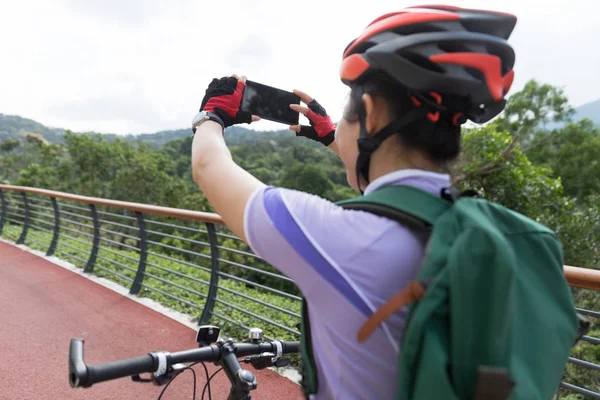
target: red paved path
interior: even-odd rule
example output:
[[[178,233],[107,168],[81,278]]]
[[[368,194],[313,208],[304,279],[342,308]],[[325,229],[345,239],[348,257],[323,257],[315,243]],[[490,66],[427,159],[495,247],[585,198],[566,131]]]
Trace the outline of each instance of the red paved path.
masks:
[[[195,347],[195,332],[186,326],[74,273],[11,245],[0,242],[0,400],[108,399],[156,399],[162,387],[132,382],[129,377],[102,383],[87,389],[72,389],[68,383],[68,343],[73,336],[85,338],[85,361],[93,364],[142,355],[154,350],[177,351]],[[253,392],[253,399],[303,399],[299,386],[271,371],[252,371],[257,375],[258,389]],[[192,387],[191,373],[187,371],[171,384],[163,399],[191,399]],[[212,383],[213,400],[225,399],[229,384],[223,372]],[[200,391],[205,382],[201,368],[196,368]]]

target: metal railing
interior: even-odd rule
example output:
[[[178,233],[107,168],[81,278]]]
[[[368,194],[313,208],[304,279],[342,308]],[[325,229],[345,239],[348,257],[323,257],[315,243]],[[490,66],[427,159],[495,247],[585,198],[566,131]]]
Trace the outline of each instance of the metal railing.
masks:
[[[198,324],[218,321],[232,337],[254,325],[263,327],[267,338],[297,339],[300,334],[296,327],[300,320],[300,293],[291,279],[281,274],[253,253],[246,244],[226,229],[221,218],[215,214],[81,196],[41,189],[0,185],[0,235],[70,262],[82,268],[84,272],[107,278],[129,288],[129,293],[154,299],[181,312],[197,316]]]
[[[259,325],[264,328],[267,338],[298,338],[300,334],[296,328],[300,318],[300,294],[292,280],[282,275],[253,253],[246,244],[226,229],[221,218],[216,214],[82,196],[35,188],[0,185],[0,235],[31,247],[67,260],[89,273],[107,278],[129,288],[131,294],[152,298],[174,309],[197,316],[198,324],[215,323],[215,318],[231,334],[246,332],[250,325]],[[584,335],[568,361],[566,374],[582,369],[599,377],[592,380],[595,388],[585,388],[573,382],[562,381],[555,397],[575,392],[588,398],[600,399],[600,365],[579,358],[577,354],[599,353],[600,338],[592,336],[595,320],[600,318],[600,312],[592,310],[595,306],[593,292],[600,290],[600,271],[564,266],[565,275],[573,289],[579,313],[590,319],[593,325],[588,334]]]

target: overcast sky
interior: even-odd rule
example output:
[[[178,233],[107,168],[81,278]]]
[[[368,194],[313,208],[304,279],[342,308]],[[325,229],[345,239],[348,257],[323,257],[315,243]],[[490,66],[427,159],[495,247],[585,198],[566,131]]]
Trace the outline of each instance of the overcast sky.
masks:
[[[20,115],[54,127],[111,133],[144,133],[188,127],[201,102],[205,88],[212,78],[237,73],[259,82],[289,90],[297,88],[316,97],[335,120],[340,117],[347,90],[338,77],[341,53],[350,40],[354,38],[375,18],[384,13],[420,3],[397,0],[340,1],[324,0],[285,1],[281,0],[47,0],[0,0],[0,113]],[[512,92],[520,89],[531,78],[563,87],[575,106],[600,98],[600,45],[599,0],[457,0],[446,4],[499,10],[517,14],[518,22],[510,41],[517,51],[516,77]],[[263,121],[251,126],[257,129],[277,129],[285,126]]]

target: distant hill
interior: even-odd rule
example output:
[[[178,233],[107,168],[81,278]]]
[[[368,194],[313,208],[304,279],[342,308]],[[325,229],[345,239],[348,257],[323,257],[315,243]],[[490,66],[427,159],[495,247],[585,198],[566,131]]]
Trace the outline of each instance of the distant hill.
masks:
[[[600,126],[600,98],[598,100],[588,103],[576,108],[576,112],[574,120],[581,120],[579,119],[587,118],[594,122],[595,124]]]
[[[193,135],[190,129],[180,129],[178,130],[162,131],[150,134],[126,135],[105,134],[103,135],[109,142],[118,138],[131,142],[145,142],[156,148],[161,147],[169,141],[184,139]],[[229,144],[249,143],[258,138],[268,136],[274,138],[281,136],[289,136],[293,134],[290,130],[274,131],[260,131],[248,129],[240,126],[233,126],[226,129],[225,134]]]
[[[49,128],[35,121],[17,116],[0,114],[0,141],[3,141],[7,139],[16,139],[23,140],[29,134],[35,134],[40,135],[47,141],[53,143],[64,143],[63,137],[64,133],[64,129]]]
[[[33,120],[24,118],[19,116],[0,114],[0,142],[9,139],[13,139],[24,140],[27,134],[35,134],[40,136],[50,143],[64,144],[64,139],[65,129],[53,128],[49,128]],[[148,134],[127,135],[103,134],[103,137],[109,142],[117,139],[121,139],[131,142],[144,142],[148,143],[153,147],[161,147],[169,141],[190,137],[192,133],[190,129],[180,129],[164,131]],[[253,138],[268,136],[274,138],[280,136],[293,135],[289,130],[263,132],[253,130],[238,126],[234,126],[227,129],[226,134],[229,143],[236,144],[241,142],[245,143],[252,142]],[[94,132],[83,132],[82,134],[94,134]]]
[[[28,133],[38,134],[44,138],[47,142],[63,144],[65,129],[49,128],[35,121],[17,116],[0,114],[0,142],[9,139],[24,139]],[[119,138],[131,142],[147,142],[153,147],[160,147],[170,141],[185,138],[191,136],[190,128],[164,131],[148,134],[126,135],[106,134],[102,135],[109,141]],[[263,132],[252,130],[238,126],[234,126],[227,129],[226,134],[229,143],[234,144],[251,142],[255,139],[269,137],[289,136],[294,134],[287,130]],[[598,100],[585,104],[575,109],[574,122],[587,117],[600,127],[600,98]],[[551,123],[546,125],[546,129],[554,129],[561,126],[557,124]],[[83,134],[92,134],[92,132],[80,133]]]
[[[107,134],[103,134],[106,140],[110,142],[116,139],[122,139],[131,142],[136,142],[140,141],[149,143],[153,147],[159,147],[172,140],[181,139],[191,135],[191,131],[188,129],[181,129],[177,130],[162,131],[150,134],[141,134],[135,135],[131,134],[125,135]]]
[[[583,105],[576,108],[572,120],[576,122],[585,118],[591,120],[595,125],[600,126],[600,99]],[[555,129],[559,129],[566,124],[563,123],[549,122],[543,126],[544,129],[550,131]]]

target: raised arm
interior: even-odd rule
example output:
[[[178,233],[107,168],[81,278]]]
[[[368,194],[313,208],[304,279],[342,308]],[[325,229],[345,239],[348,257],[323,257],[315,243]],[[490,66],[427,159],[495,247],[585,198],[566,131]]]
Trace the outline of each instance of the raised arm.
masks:
[[[223,136],[224,128],[239,123],[250,123],[260,119],[239,110],[245,87],[246,77],[233,76],[213,80],[206,91],[199,113],[194,119],[193,126],[195,134],[192,146],[192,166],[193,178],[214,209],[223,219],[226,225],[239,237],[247,242],[244,230],[244,215],[248,201],[254,192],[267,186],[234,162]],[[307,106],[291,105],[291,108],[305,115],[311,122],[311,126],[289,126],[297,134],[322,143],[338,154],[338,149],[335,140],[335,126],[319,103],[303,92],[295,91]]]
[[[237,123],[248,123],[259,120],[254,116],[246,115],[239,110],[246,78],[233,76],[214,81],[210,84],[200,108],[201,112],[194,121],[195,134],[192,146],[192,171],[194,180],[215,210],[223,219],[225,223],[233,233],[245,241],[244,228],[244,213],[246,205],[252,193],[265,185],[234,162],[230,152],[226,145],[223,134],[224,128]],[[210,114],[202,114],[203,110]]]

